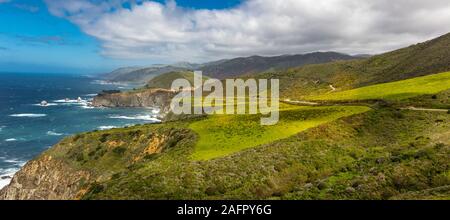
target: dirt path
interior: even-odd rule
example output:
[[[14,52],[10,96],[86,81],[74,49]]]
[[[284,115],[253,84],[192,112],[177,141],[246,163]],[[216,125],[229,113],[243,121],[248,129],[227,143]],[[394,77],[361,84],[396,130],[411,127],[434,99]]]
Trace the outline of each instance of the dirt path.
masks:
[[[419,111],[423,111],[438,112],[447,112],[450,110],[444,109],[437,109],[421,108],[412,107],[408,107],[406,108],[402,108],[400,109],[406,110]]]
[[[281,101],[290,104],[302,105],[311,106],[323,105],[323,103],[312,102],[308,101],[296,100],[285,99]],[[424,108],[420,108],[412,106],[408,107],[401,108],[399,109],[406,110],[419,111],[438,112],[446,112],[450,111],[450,109],[442,109]],[[357,103],[354,104],[357,105]]]
[[[284,102],[289,104],[306,105],[318,105],[320,104],[315,102],[303,101],[296,100],[284,99],[286,100],[281,100]]]

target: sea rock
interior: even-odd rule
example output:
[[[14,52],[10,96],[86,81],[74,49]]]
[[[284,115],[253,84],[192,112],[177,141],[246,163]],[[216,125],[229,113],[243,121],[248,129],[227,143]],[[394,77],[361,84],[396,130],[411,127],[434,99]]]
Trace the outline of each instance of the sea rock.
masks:
[[[170,103],[172,99],[177,93],[174,91],[163,89],[143,89],[141,90],[126,92],[106,93],[102,93],[96,96],[93,100],[92,105],[96,107],[152,107],[159,108],[162,116],[166,115],[170,109]]]

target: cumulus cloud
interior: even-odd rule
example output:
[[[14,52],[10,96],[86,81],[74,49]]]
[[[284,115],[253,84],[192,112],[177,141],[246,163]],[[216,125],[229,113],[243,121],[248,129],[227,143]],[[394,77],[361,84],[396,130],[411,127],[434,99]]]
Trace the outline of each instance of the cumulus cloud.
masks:
[[[120,0],[106,1],[92,0],[58,1],[46,0],[49,10],[53,15],[66,18],[77,25],[86,33],[98,39],[102,45],[102,54],[109,57],[132,59],[154,58],[170,61],[203,61],[229,57],[253,55],[274,55],[300,53],[316,51],[336,51],[348,53],[378,53],[405,46],[441,35],[449,31],[450,23],[450,5],[447,0],[398,0],[394,1],[388,0],[248,0],[233,8],[218,10],[195,9],[179,7],[174,1],[168,1],[164,4],[151,1],[132,1]],[[128,2],[131,6],[123,7]]]

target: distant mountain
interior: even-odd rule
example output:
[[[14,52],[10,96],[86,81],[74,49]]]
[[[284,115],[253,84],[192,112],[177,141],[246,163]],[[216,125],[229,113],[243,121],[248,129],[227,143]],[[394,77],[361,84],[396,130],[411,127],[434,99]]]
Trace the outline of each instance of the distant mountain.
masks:
[[[198,70],[202,70],[204,75],[220,79],[237,77],[237,76],[273,70],[282,70],[293,67],[297,67],[309,64],[313,64],[324,63],[339,60],[343,60],[356,59],[356,57],[351,56],[334,52],[316,52],[316,53],[293,55],[287,55],[271,57],[256,56],[236,58],[234,59],[226,59],[200,64],[196,64],[185,62],[181,62],[169,65],[160,64],[147,67],[132,67],[120,68],[110,73],[104,74],[103,79],[114,82],[147,82],[153,78],[162,74],[172,72],[178,72]]]
[[[237,76],[255,73],[273,70],[283,70],[289,68],[302,66],[308,64],[316,64],[330,62],[338,60],[348,60],[356,58],[349,55],[333,52],[315,52],[315,53],[292,55],[287,55],[271,57],[254,56],[237,58],[228,60],[222,60],[205,64],[199,69],[203,71],[203,74],[212,77],[221,79],[237,77]]]
[[[104,75],[103,78],[108,81],[115,82],[128,82],[141,83],[145,83],[155,77],[165,73],[182,71],[186,71],[191,69],[183,66],[169,65],[154,65],[150,67],[140,68],[135,68],[131,67],[123,68],[118,69],[110,73]]]
[[[361,62],[356,68],[367,76],[366,80],[362,80],[362,84],[371,84],[387,82],[432,74],[450,70],[450,33],[435,39],[413,45],[408,47],[372,57]]]
[[[186,79],[190,82],[193,87],[194,85],[194,73],[191,71],[186,71],[182,72],[173,72],[162,74],[158,76],[155,77],[148,82],[146,86],[148,88],[157,88],[170,89],[173,81],[177,79]],[[204,80],[208,79],[208,77],[203,76],[203,80]]]
[[[353,57],[362,58],[369,58],[375,55],[367,54],[355,54],[357,55],[353,55]]]
[[[123,68],[119,68],[109,73],[102,74],[101,76],[106,79],[110,80],[114,80],[114,78],[119,77],[123,75],[125,75],[137,70],[142,69],[144,68],[142,67],[121,67]]]
[[[335,92],[376,84],[402,80],[432,74],[443,72],[450,71],[450,34],[445,35],[435,39],[383,54],[373,56],[369,58],[335,62],[315,65],[308,65],[279,72],[271,72],[258,74],[254,74],[254,77],[261,78],[276,78],[280,79],[280,86],[282,95],[286,97],[295,98],[302,98],[309,95],[329,93],[332,90]],[[336,90],[331,89],[331,84]]]

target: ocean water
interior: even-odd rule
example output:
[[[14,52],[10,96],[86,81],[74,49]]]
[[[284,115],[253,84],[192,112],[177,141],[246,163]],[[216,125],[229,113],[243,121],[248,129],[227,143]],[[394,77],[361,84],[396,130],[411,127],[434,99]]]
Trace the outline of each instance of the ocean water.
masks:
[[[123,90],[132,89],[133,85],[113,85],[104,83],[94,78],[86,76],[61,74],[35,74],[13,73],[0,73],[0,189],[8,184],[11,178],[24,164],[55,144],[63,138],[70,135],[81,132],[128,126],[136,124],[152,123],[159,122],[156,118],[158,110],[149,108],[135,109],[117,108],[94,108],[88,105],[93,97],[103,90],[119,89]],[[42,100],[49,102],[47,106],[40,106]],[[82,100],[78,101],[79,96]]]

